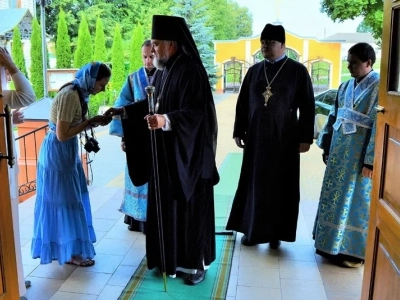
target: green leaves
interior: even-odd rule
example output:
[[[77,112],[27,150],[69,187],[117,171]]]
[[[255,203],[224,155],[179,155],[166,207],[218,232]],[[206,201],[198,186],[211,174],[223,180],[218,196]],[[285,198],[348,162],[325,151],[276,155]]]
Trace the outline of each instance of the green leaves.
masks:
[[[349,19],[353,19],[360,16],[364,18],[364,25],[368,27],[372,28],[372,33],[375,39],[380,41],[382,37],[383,17],[383,0],[350,0],[352,1],[344,0],[321,0],[321,11],[327,14],[333,21],[337,21],[342,22]]]
[[[79,28],[78,36],[78,40],[75,53],[74,62],[74,67],[76,68],[80,68],[86,64],[92,61],[93,55],[92,45],[92,41],[87,22],[84,14],[82,14],[81,17],[81,22]]]
[[[27,70],[26,68],[26,64],[23,52],[23,48],[21,40],[21,35],[18,26],[14,28],[13,33],[13,40],[11,52],[12,57],[14,62],[21,72],[28,78]]]
[[[131,42],[129,52],[129,73],[136,71],[143,66],[142,56],[141,51],[141,46],[145,40],[143,32],[143,28],[141,24],[138,24],[133,30]]]
[[[44,89],[43,66],[42,43],[41,28],[38,23],[37,19],[33,19],[32,27],[31,44],[31,49],[30,53],[31,57],[31,66],[30,71],[31,75],[30,77],[33,88],[36,95],[37,99],[40,99],[44,97]]]
[[[56,46],[56,52],[57,68],[71,68],[71,44],[66,21],[66,16],[64,11],[61,8],[58,19],[57,35]]]

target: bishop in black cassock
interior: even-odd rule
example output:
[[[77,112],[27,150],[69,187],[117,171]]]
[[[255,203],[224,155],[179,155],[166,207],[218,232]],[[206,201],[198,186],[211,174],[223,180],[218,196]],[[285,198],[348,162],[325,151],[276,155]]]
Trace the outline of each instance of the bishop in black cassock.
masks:
[[[149,189],[147,214],[146,255],[149,269],[158,268],[162,271],[161,248],[165,250],[166,273],[172,276],[181,272],[188,274],[185,283],[191,285],[197,284],[203,280],[207,269],[215,259],[215,232],[213,187],[219,180],[215,162],[217,124],[214,103],[208,77],[195,44],[184,19],[179,17],[157,16],[153,17],[152,32],[152,43],[156,59],[167,59],[161,71],[156,73],[154,80],[155,89],[154,98],[157,102],[156,109],[156,116],[147,116],[147,124],[144,118],[149,113],[148,100],[137,102],[124,108],[127,118],[123,119],[123,124],[129,173],[133,183],[140,185],[149,180]],[[149,128],[154,130],[156,125],[153,121],[168,117],[169,125],[155,130],[157,145],[158,170],[159,176],[162,223],[159,227],[156,205],[154,168],[151,157]],[[165,57],[157,57],[157,50],[174,48],[174,52],[164,51]],[[164,244],[160,247],[160,226],[163,232]]]

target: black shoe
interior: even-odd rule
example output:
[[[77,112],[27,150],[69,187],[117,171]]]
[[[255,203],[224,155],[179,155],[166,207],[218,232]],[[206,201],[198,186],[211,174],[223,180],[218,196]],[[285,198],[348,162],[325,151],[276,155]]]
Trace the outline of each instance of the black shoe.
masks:
[[[130,231],[135,231],[135,230],[130,224],[128,227],[129,232]]]
[[[271,240],[269,243],[271,249],[278,249],[280,247],[281,243],[281,241],[279,240]]]
[[[29,280],[25,280],[25,287],[27,288],[31,286],[31,281]]]
[[[187,274],[181,271],[176,271],[176,277],[181,278],[185,276]]]
[[[205,279],[206,270],[197,270],[197,273],[195,274],[190,274],[185,280],[185,284],[194,286],[195,285],[199,284],[201,282]]]
[[[248,238],[246,237],[248,236],[243,235],[241,239],[241,244],[247,246],[253,246],[257,244],[258,243],[254,243],[250,242]]]

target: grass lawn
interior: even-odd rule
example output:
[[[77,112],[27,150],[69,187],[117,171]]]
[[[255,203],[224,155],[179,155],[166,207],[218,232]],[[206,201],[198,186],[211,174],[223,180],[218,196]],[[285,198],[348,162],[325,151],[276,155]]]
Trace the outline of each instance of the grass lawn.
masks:
[[[348,70],[347,65],[348,67],[348,63],[345,59],[344,61],[342,61],[341,79],[341,82],[344,82],[352,78]],[[379,74],[380,68],[381,60],[382,59],[378,58],[375,63],[374,66],[374,70],[378,72]]]

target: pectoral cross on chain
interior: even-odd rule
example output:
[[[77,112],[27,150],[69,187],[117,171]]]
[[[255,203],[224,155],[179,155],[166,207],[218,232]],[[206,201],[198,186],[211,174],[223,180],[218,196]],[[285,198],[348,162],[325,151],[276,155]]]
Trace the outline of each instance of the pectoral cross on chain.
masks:
[[[271,92],[271,88],[272,87],[268,86],[267,85],[266,90],[263,94],[265,101],[264,106],[266,107],[268,103],[269,99],[269,98],[273,96],[273,93]]]

